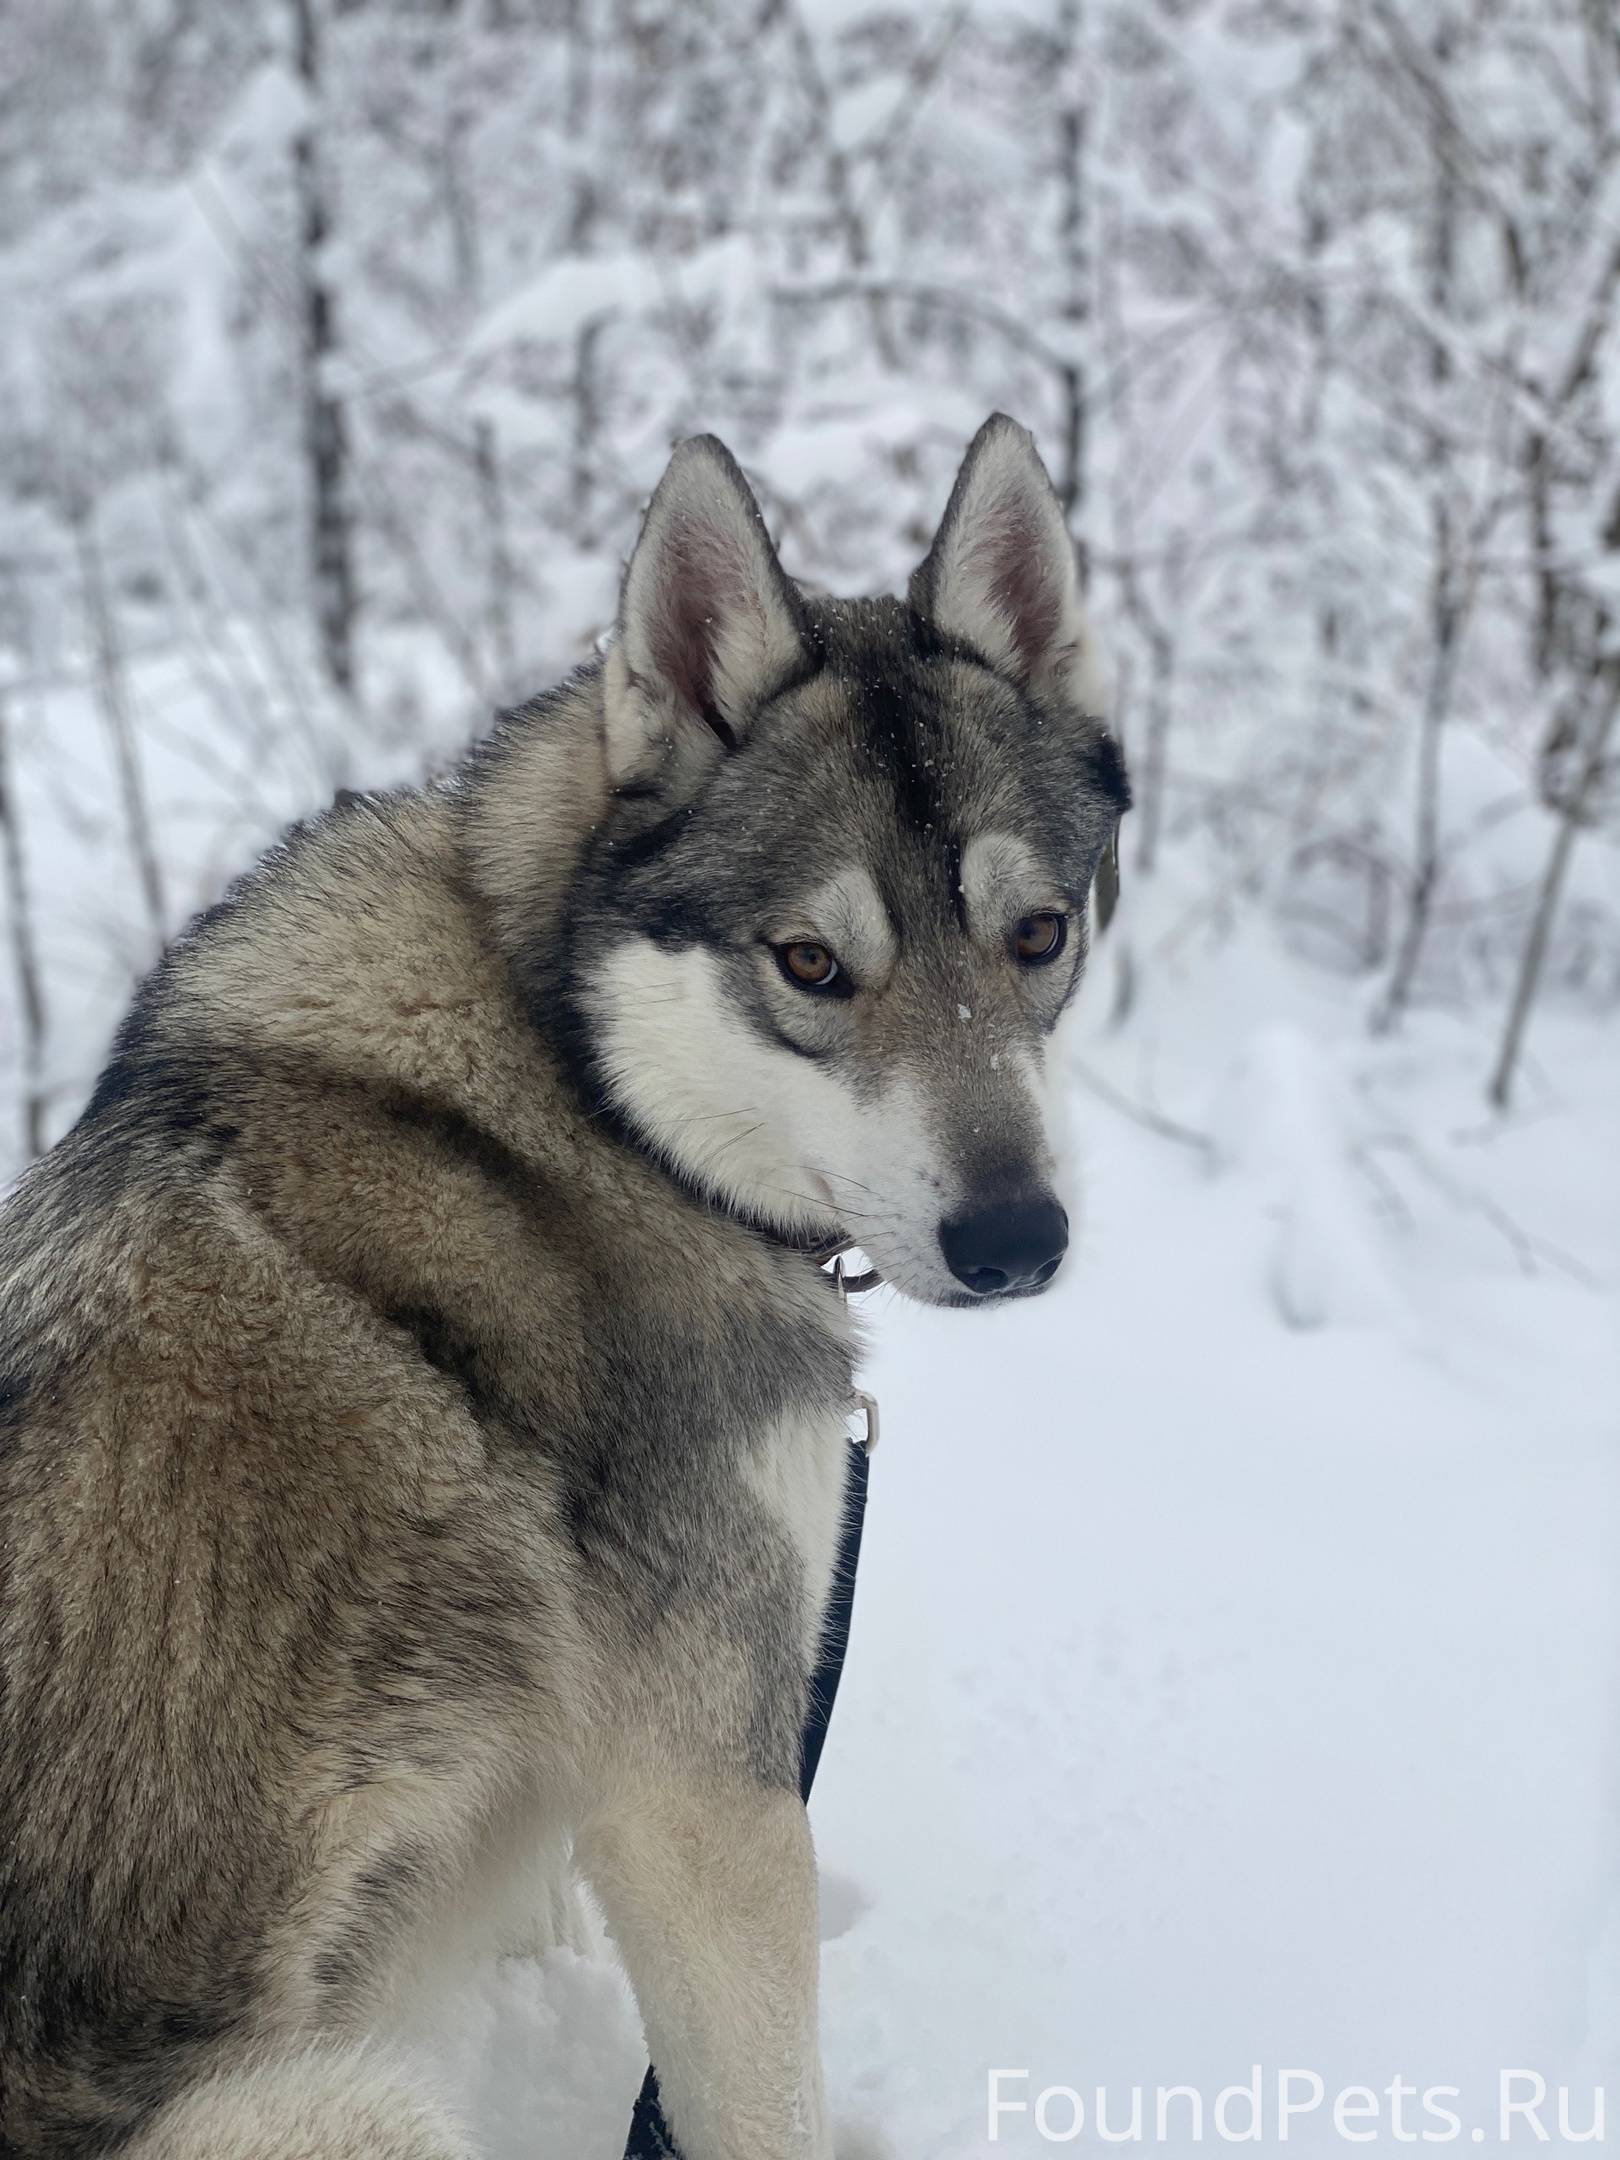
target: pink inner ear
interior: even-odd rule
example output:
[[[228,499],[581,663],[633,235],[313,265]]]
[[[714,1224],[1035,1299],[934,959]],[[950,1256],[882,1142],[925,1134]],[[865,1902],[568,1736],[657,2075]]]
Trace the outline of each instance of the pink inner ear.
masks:
[[[689,708],[716,723],[715,662],[721,624],[725,618],[760,614],[760,599],[751,581],[748,566],[725,536],[708,525],[687,521],[675,527],[666,538],[659,567],[658,602],[651,634],[651,648],[656,667]]]
[[[1050,532],[1048,523],[1024,496],[1015,494],[1002,497],[985,512],[983,534],[975,550],[991,603],[1009,624],[1018,653],[1027,665],[1042,657],[1055,641],[1061,626],[1062,585],[1049,558]]]
[[[668,534],[658,568],[658,598],[650,639],[654,663],[682,701],[696,713],[705,713],[713,704],[716,616],[732,601],[739,570],[723,543],[707,528],[685,522]]]

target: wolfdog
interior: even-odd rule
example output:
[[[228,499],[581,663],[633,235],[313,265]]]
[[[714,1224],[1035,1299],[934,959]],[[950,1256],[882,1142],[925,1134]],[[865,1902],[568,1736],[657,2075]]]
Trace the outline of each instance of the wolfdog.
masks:
[[[467,2139],[376,2039],[393,1992],[493,1875],[551,1841],[568,1845],[625,1960],[684,2160],[826,2160],[832,2149],[818,2052],[815,1862],[798,1784],[800,1728],[839,1532],[857,1337],[826,1252],[856,1244],[883,1280],[930,1304],[985,1307],[1042,1290],[1068,1241],[1043,1103],[1047,1042],[1081,975],[1090,885],[1127,799],[1062,513],[1027,433],[998,415],[975,438],[907,600],[815,598],[783,573],[743,474],[713,437],[679,445],[644,517],[608,649],[557,690],[505,715],[453,775],[411,793],[349,797],[291,834],[174,945],[141,990],[81,1121],[21,1181],[0,1220],[0,2151],[161,2160],[461,2160]]]

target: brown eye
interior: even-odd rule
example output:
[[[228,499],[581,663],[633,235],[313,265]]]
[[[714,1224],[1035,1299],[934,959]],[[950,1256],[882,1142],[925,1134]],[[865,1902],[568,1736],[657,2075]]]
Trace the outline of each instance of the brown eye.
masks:
[[[781,970],[796,986],[810,990],[825,991],[842,981],[839,964],[829,949],[820,943],[804,941],[775,948]]]
[[[1027,966],[1045,965],[1056,959],[1065,946],[1068,926],[1066,916],[1056,912],[1040,912],[1021,918],[1014,932],[1014,951],[1020,963]]]

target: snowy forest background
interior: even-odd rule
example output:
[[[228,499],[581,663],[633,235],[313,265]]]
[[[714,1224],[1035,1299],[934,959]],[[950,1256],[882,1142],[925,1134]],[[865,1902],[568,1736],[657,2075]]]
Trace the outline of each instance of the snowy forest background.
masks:
[[[672,439],[715,427],[754,475],[791,568],[839,590],[896,585],[925,546],[964,440],[992,406],[1033,425],[1068,508],[1113,663],[1139,804],[1123,845],[1126,895],[1176,860],[1185,920],[1159,927],[1178,953],[1259,913],[1384,1030],[1416,1004],[1478,1009],[1497,1031],[1479,1083],[1510,1093],[1514,1005],[1527,996],[1612,1012],[1620,987],[1614,824],[1620,604],[1620,19],[1606,0],[689,0],[266,0],[222,9],[188,0],[6,0],[0,22],[0,813],[8,955],[0,1017],[0,1162],[22,1160],[70,1121],[134,978],[225,876],[336,785],[407,776],[458,747],[491,707],[557,678],[610,620],[617,567]]]
[[[1051,1295],[979,1325],[874,1294],[870,1383],[884,1402],[851,1660],[811,1813],[823,1869],[823,2025],[842,2159],[980,2160],[990,2064],[1109,2094],[1116,2126],[1134,2081],[1219,2088],[1288,2062],[1338,2083],[1441,2082],[1482,2137],[1501,2065],[1620,2089],[1620,1433],[1620,16],[1611,0],[82,0],[0,2],[0,1185],[76,1117],[135,981],[196,908],[336,786],[402,782],[452,758],[493,707],[555,682],[611,624],[620,564],[674,438],[713,428],[748,467],[790,570],[840,591],[897,589],[926,547],[966,440],[993,407],[1033,426],[1069,513],[1111,669],[1138,804],[1122,830],[1121,890],[1064,1052],[1080,1163],[1073,1253]],[[616,2160],[646,2055],[621,1981],[591,1937],[482,1963],[418,2034],[495,2160]],[[1292,2125],[1289,2154],[1341,2153],[1325,2116]],[[1044,2151],[1028,2116],[998,2141]]]

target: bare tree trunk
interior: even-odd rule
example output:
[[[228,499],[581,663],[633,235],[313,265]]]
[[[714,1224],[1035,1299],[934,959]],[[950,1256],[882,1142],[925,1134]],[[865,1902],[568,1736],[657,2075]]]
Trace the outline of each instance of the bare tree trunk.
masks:
[[[594,73],[594,41],[591,14],[592,0],[569,0],[566,25],[568,43],[564,125],[573,160],[572,199],[567,242],[569,253],[588,253],[598,206],[595,180],[586,168],[585,145],[590,126]]]
[[[591,508],[594,491],[593,459],[602,422],[597,356],[606,318],[595,314],[582,322],[576,339],[574,368],[570,388],[573,417],[572,466],[570,480],[571,510],[576,541],[583,549],[594,545],[595,537],[591,529]]]
[[[1390,981],[1373,1023],[1375,1033],[1392,1031],[1404,1012],[1417,976],[1441,870],[1441,792],[1443,731],[1449,714],[1463,610],[1456,523],[1447,491],[1447,450],[1442,440],[1433,435],[1428,446],[1432,490],[1433,561],[1430,604],[1431,636],[1429,677],[1421,723],[1413,865],[1406,916]],[[1455,264],[1458,193],[1453,164],[1443,147],[1436,152],[1435,205],[1431,230],[1428,302],[1435,318],[1444,318],[1451,305]],[[1429,380],[1438,404],[1452,375],[1451,357],[1442,337],[1430,341]],[[1443,29],[1436,39],[1433,58],[1442,75],[1453,49],[1450,32]]]
[[[490,654],[488,674],[493,680],[498,704],[517,694],[512,614],[513,571],[495,425],[486,415],[473,419],[470,457],[481,526],[487,545],[485,617]],[[463,324],[475,316],[483,297],[484,267],[476,188],[468,174],[469,115],[459,108],[448,117],[440,148],[439,175],[451,248],[452,274],[458,318]],[[584,38],[583,0],[574,0],[570,18],[571,53]],[[460,0],[448,0],[446,14],[460,15]],[[568,131],[573,140],[577,125],[571,114]]]
[[[1168,751],[1174,708],[1175,642],[1171,630],[1146,597],[1136,546],[1136,520],[1128,467],[1139,466],[1139,446],[1130,377],[1123,365],[1125,338],[1118,284],[1122,223],[1117,197],[1101,196],[1102,231],[1097,252],[1096,300],[1106,378],[1120,382],[1117,428],[1127,458],[1115,462],[1113,517],[1117,551],[1115,567],[1120,603],[1146,645],[1149,671],[1141,760],[1136,759],[1134,743],[1125,743],[1132,760],[1138,836],[1135,867],[1144,875],[1152,874],[1159,846],[1168,776]],[[1128,995],[1134,995],[1134,976],[1127,957]],[[1125,1004],[1120,1004],[1115,1017],[1124,1018]]]
[[[1337,580],[1330,571],[1317,579],[1323,590],[1315,608],[1315,680],[1311,694],[1311,715],[1301,748],[1298,794],[1292,817],[1294,864],[1313,841],[1317,816],[1332,773],[1337,722],[1342,708],[1342,630]],[[1334,229],[1313,187],[1305,216],[1304,244],[1307,267],[1302,303],[1311,354],[1299,434],[1312,445],[1323,439],[1324,413],[1335,357],[1332,315],[1320,268]],[[1325,463],[1316,470],[1315,483],[1323,506],[1332,501],[1337,489]]]
[[[1578,776],[1564,803],[1524,950],[1500,1050],[1488,1090],[1489,1101],[1498,1109],[1507,1109],[1522,1044],[1536,996],[1564,881],[1586,810],[1604,774],[1608,744],[1620,707],[1620,663],[1611,662],[1605,669],[1607,696],[1593,729]]]
[[[4,699],[0,697],[0,852],[5,884],[12,959],[22,1026],[21,1058],[24,1150],[28,1160],[43,1152],[46,1142],[45,1050],[47,1022],[42,973],[37,948],[25,857],[20,804],[10,783],[8,713]]]
[[[1058,31],[1060,66],[1066,70],[1066,91],[1058,110],[1058,163],[1060,190],[1060,240],[1065,272],[1059,315],[1069,338],[1058,373],[1063,397],[1062,443],[1056,488],[1075,552],[1082,592],[1090,584],[1090,547],[1078,524],[1088,505],[1087,470],[1088,440],[1087,381],[1082,349],[1091,314],[1087,171],[1089,113],[1085,101],[1082,0],[1061,0]],[[1109,930],[1118,908],[1121,879],[1117,828],[1098,868],[1093,891],[1095,927],[1099,937]]]
[[[130,711],[118,633],[108,593],[92,507],[81,502],[70,513],[81,581],[82,596],[94,654],[98,700],[112,749],[127,831],[155,951],[164,945],[166,913],[163,883]]]
[[[1140,820],[1136,867],[1145,876],[1153,873],[1162,834],[1164,805],[1168,781],[1168,749],[1173,707],[1173,646],[1170,637],[1154,619],[1136,592],[1133,573],[1132,594],[1137,600],[1135,611],[1148,646],[1150,665],[1140,790]]]
[[[1535,563],[1535,600],[1531,651],[1536,671],[1543,683],[1553,678],[1558,658],[1558,644],[1560,585],[1553,554],[1549,450],[1545,431],[1537,428],[1530,433],[1526,456],[1528,475],[1527,503],[1532,551]]]
[[[299,280],[302,294],[305,446],[309,474],[311,563],[318,641],[323,667],[331,686],[345,703],[353,700],[355,688],[354,643],[355,590],[352,521],[343,483],[348,454],[345,414],[327,379],[336,349],[334,314],[320,255],[331,231],[331,217],[317,141],[322,83],[318,0],[292,0],[296,68],[306,100],[306,114],[293,149],[300,224]]]
[[[1075,532],[1076,522],[1087,507],[1087,384],[1081,348],[1091,315],[1087,180],[1088,123],[1082,55],[1083,23],[1081,0],[1062,0],[1059,21],[1060,64],[1067,72],[1067,90],[1058,110],[1058,149],[1061,211],[1060,240],[1065,275],[1059,314],[1069,336],[1061,374],[1064,397],[1063,442],[1057,489],[1077,550],[1082,589],[1089,583],[1089,551],[1084,538]]]
[[[464,310],[475,306],[482,287],[482,256],[475,190],[468,181],[466,143],[470,122],[466,111],[456,110],[447,119],[440,154],[440,175],[452,256],[452,275],[458,302]]]
[[[1416,827],[1413,864],[1406,915],[1388,987],[1374,1021],[1375,1033],[1390,1032],[1402,1017],[1415,982],[1441,871],[1441,752],[1455,671],[1459,608],[1451,591],[1450,522],[1441,504],[1437,518],[1429,684],[1422,713],[1416,795]]]

